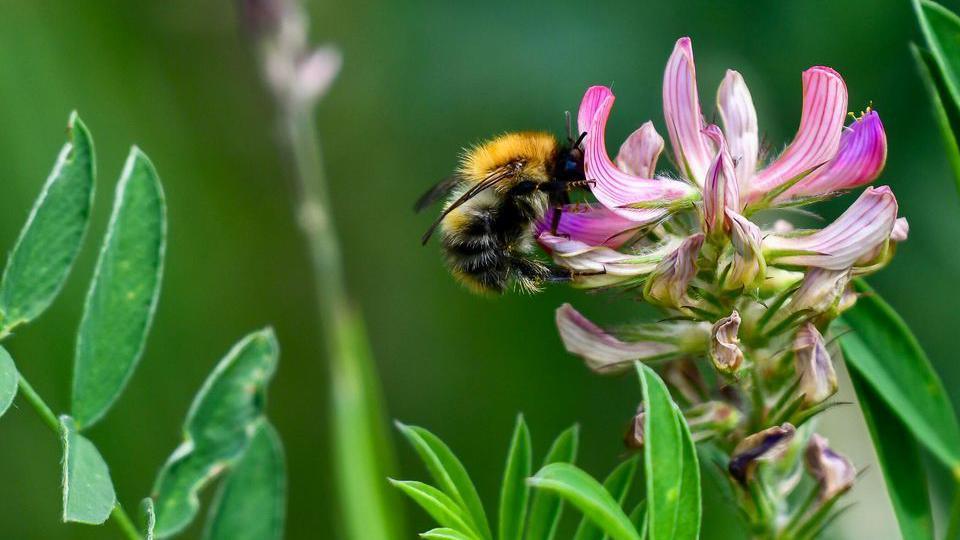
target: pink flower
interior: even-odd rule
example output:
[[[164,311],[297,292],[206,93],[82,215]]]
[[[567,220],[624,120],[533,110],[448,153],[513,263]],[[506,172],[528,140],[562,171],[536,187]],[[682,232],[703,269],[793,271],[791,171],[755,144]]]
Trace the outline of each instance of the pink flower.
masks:
[[[707,171],[703,186],[703,206],[702,210],[703,228],[707,235],[714,236],[722,234],[730,229],[730,220],[727,215],[727,211],[740,212],[740,195],[738,182],[731,157],[728,152],[726,144],[720,129],[714,125],[710,125],[702,133],[715,144],[717,151]]]
[[[613,248],[617,248],[630,238],[638,224],[600,205],[567,205],[563,210],[557,229],[557,234],[572,240],[581,242],[594,246],[605,246]],[[536,228],[537,235],[550,231],[552,216],[551,212],[547,212],[543,220],[537,223]]]
[[[678,242],[668,242],[651,248],[641,253],[631,254],[623,253],[602,245],[592,245],[575,239],[556,236],[544,232],[537,238],[541,245],[551,254],[557,263],[573,271],[575,285],[596,287],[612,285],[646,275],[655,270],[660,262],[677,247]]]
[[[644,296],[649,302],[666,307],[679,308],[684,307],[689,301],[687,290],[690,283],[697,274],[697,258],[704,241],[704,236],[701,232],[685,239],[676,250],[663,259],[656,267],[644,286]]]
[[[743,202],[755,203],[772,194],[776,203],[799,197],[819,196],[864,185],[874,180],[883,168],[886,156],[886,138],[879,117],[875,111],[869,111],[845,130],[843,125],[847,112],[847,90],[844,82],[838,73],[828,67],[814,66],[803,73],[803,104],[800,126],[793,141],[781,155],[768,165],[758,170],[759,133],[756,113],[751,95],[741,75],[729,69],[718,90],[717,109],[723,122],[723,133],[733,160]],[[698,96],[692,47],[689,37],[678,40],[666,68],[663,87],[664,113],[673,151],[682,174],[698,185],[703,186],[717,147],[704,132],[705,126]]]
[[[767,262],[773,264],[816,267],[832,270],[842,270],[852,267],[857,260],[870,253],[889,239],[897,217],[897,200],[888,186],[883,186],[876,188],[868,188],[861,195],[838,219],[823,229],[809,234],[768,235],[762,243]]]

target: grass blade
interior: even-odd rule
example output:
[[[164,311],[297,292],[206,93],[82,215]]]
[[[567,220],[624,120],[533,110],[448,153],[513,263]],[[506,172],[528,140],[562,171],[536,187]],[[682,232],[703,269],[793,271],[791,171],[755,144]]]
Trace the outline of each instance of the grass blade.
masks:
[[[450,497],[435,487],[416,481],[401,481],[389,479],[392,484],[411,498],[433,518],[442,527],[462,533],[469,538],[476,538],[475,534],[464,518],[463,509]]]
[[[555,536],[562,512],[562,499],[550,492],[537,490],[533,495],[529,517],[527,521],[526,540],[552,540]],[[574,463],[576,458],[579,434],[578,426],[574,425],[560,434],[554,441],[544,460],[543,467],[552,463]]]
[[[613,496],[618,505],[623,508],[634,480],[638,465],[638,456],[634,456],[619,464],[606,478],[603,485],[604,489]],[[592,521],[585,517],[580,523],[573,540],[600,540],[604,538],[604,532]]]
[[[499,512],[499,530],[498,539],[503,540],[522,540],[523,533],[529,496],[529,487],[525,480],[530,476],[532,465],[531,444],[529,431],[521,414],[516,420],[516,426],[513,434],[506,464],[501,489]]]

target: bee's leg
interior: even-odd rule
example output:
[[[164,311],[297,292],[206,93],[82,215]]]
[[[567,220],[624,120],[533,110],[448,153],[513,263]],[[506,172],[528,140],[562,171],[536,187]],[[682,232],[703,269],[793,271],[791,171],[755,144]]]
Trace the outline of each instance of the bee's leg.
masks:
[[[569,204],[570,202],[569,192],[565,190],[558,192],[551,192],[549,197],[552,207],[552,211],[550,233],[554,236],[568,236],[566,235],[558,235],[558,229],[565,205]]]

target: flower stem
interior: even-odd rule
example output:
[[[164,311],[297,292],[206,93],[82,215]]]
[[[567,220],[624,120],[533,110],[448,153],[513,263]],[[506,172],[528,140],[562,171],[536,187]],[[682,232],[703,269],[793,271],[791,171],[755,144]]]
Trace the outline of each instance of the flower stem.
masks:
[[[298,203],[299,223],[309,248],[318,310],[331,371],[334,451],[334,463],[347,538],[386,540],[399,537],[399,515],[385,479],[394,460],[381,405],[381,392],[361,315],[349,302],[342,266],[341,251],[334,225],[319,140],[310,107],[281,103],[284,123],[296,169],[299,199]]]
[[[944,537],[945,540],[953,540],[960,539],[960,477],[958,477],[955,488],[953,500],[950,510],[950,515],[946,533]]]
[[[56,436],[60,438],[61,430],[61,425],[52,409],[41,397],[21,372],[18,377],[19,394],[27,401]],[[143,540],[139,532],[118,502],[110,516],[129,540]]]

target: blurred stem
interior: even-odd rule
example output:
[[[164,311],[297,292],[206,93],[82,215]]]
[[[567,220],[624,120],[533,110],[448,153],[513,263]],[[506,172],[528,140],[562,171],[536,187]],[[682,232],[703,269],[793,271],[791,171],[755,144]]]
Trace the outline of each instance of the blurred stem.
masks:
[[[33,387],[21,372],[18,378],[19,394],[28,402],[54,434],[59,438],[61,434],[61,425],[54,412]],[[129,540],[142,540],[141,535],[118,502],[110,516]]]
[[[960,539],[960,478],[957,478],[954,493],[953,501],[951,505],[949,520],[945,537],[945,540],[956,540]]]
[[[348,538],[385,540],[399,538],[398,513],[386,480],[393,462],[393,457],[381,406],[380,389],[362,318],[349,302],[343,271],[340,247],[333,222],[319,139],[310,106],[287,105],[283,110],[285,127],[295,164],[298,183],[298,219],[309,248],[316,291],[316,300],[331,370],[334,455],[334,469]]]

